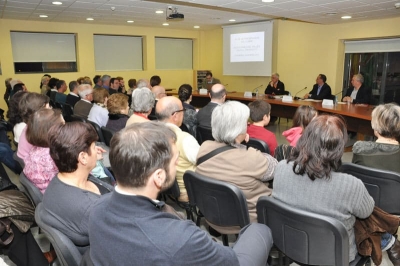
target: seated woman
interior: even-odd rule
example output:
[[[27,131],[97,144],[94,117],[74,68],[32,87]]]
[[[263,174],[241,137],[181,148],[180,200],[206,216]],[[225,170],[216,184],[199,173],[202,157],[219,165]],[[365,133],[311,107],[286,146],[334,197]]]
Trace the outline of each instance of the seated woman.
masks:
[[[354,176],[343,173],[337,172],[341,165],[341,160],[347,138],[347,132],[345,123],[342,118],[336,116],[322,115],[315,118],[307,127],[287,160],[280,161],[275,171],[273,197],[296,208],[320,214],[334,218],[342,222],[347,230],[349,237],[350,250],[349,257],[350,261],[354,260],[357,252],[354,229],[356,218],[364,219],[370,216],[374,209],[374,201],[361,181]],[[390,234],[382,243],[382,247],[387,249],[392,262],[397,261],[396,265],[400,265],[398,261],[392,256],[394,252],[400,255],[399,244]]]
[[[150,121],[148,117],[151,112],[153,108],[155,103],[155,99],[153,94],[150,90],[150,89],[144,87],[142,88],[138,88],[133,91],[132,96],[132,108],[134,112],[128,120],[126,124],[126,126],[128,126],[135,123],[138,123]]]
[[[109,118],[106,127],[116,132],[117,132],[125,127],[126,123],[129,118],[128,114],[129,110],[128,102],[128,98],[125,94],[119,93],[113,93],[109,98],[107,102],[107,108],[109,112],[108,117],[109,115]]]
[[[314,107],[306,105],[303,105],[298,107],[294,115],[293,120],[292,128],[283,132],[282,134],[287,140],[290,144],[291,146],[295,147],[298,140],[301,136],[304,130],[312,120],[314,118],[318,115],[318,112]]]
[[[196,136],[197,115],[197,111],[196,110],[190,103],[192,100],[192,87],[188,84],[184,84],[179,87],[178,96],[181,101],[182,101],[183,107],[185,110],[184,114],[183,123],[188,127],[190,135]]]
[[[106,126],[108,120],[108,116],[107,103],[109,95],[108,91],[104,88],[98,88],[93,90],[93,99],[94,103],[88,115],[88,120],[89,120],[96,123],[97,124],[101,127]]]
[[[21,91],[17,93],[10,99],[9,104],[9,108],[7,112],[6,117],[8,118],[8,122],[13,126],[14,141],[17,145],[18,144],[20,136],[23,130],[26,126],[26,123],[24,122],[20,112],[19,105],[20,102],[24,95],[28,93],[28,92]]]
[[[353,157],[352,161],[353,163],[375,168],[392,171],[400,173],[400,148],[399,144],[400,138],[400,108],[397,104],[391,103],[389,104],[379,105],[373,110],[372,115],[371,125],[377,138],[376,142],[368,141],[357,141],[353,146]]]
[[[232,147],[197,165],[196,172],[211,178],[227,182],[235,185],[242,190],[246,198],[251,222],[257,222],[256,205],[259,196],[271,195],[271,190],[268,186],[268,181],[272,179],[277,161],[269,155],[252,148],[246,149],[246,146],[241,144],[245,139],[247,141],[249,137],[247,133],[247,123],[250,113],[249,108],[245,105],[236,101],[230,101],[216,107],[212,113],[212,135],[216,141],[206,141],[201,145],[197,156],[197,160],[207,154],[221,147]],[[212,225],[216,230],[221,232],[221,229],[216,226]]]
[[[53,125],[64,124],[65,122],[59,109],[42,109],[33,114],[32,119],[28,122],[26,134],[28,142],[33,146],[24,160],[25,164],[23,171],[26,176],[35,186],[39,188],[42,193],[44,193],[52,178],[58,173],[58,169],[50,156],[49,152],[48,131]]]
[[[82,255],[89,245],[88,228],[89,213],[93,205],[102,195],[111,191],[112,187],[89,175],[91,170],[95,167],[99,152],[95,145],[97,138],[97,134],[93,127],[88,123],[74,122],[56,125],[50,129],[49,134],[50,155],[60,172],[51,181],[43,197],[43,208],[46,215],[42,216],[43,222],[57,229],[69,237],[74,244],[79,247]]]

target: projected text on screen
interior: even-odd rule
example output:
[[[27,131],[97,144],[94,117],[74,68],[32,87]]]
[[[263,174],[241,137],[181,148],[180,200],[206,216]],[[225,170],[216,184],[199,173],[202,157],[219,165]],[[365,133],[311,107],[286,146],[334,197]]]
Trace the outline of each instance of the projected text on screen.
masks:
[[[264,62],[264,32],[252,32],[248,33],[230,34],[230,45],[231,43],[230,52],[230,62]]]

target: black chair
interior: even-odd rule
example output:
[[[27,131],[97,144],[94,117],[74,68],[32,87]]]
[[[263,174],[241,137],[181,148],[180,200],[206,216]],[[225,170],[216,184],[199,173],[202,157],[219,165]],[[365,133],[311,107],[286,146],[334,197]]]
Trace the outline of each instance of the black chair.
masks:
[[[257,210],[258,222],[265,224],[271,229],[274,243],[275,246],[288,257],[300,264],[313,265],[333,265],[337,266],[352,265],[363,265],[371,260],[369,257],[358,257],[349,264],[349,242],[347,230],[341,222],[333,218],[294,208],[271,197],[261,196],[257,203]]]
[[[190,133],[190,132],[187,125],[183,123],[182,124],[180,127],[181,130],[185,132]]]
[[[105,139],[104,139],[102,131],[100,126],[96,123],[92,121],[88,120],[87,120],[94,128],[96,131],[98,135],[98,139],[99,137],[98,141],[101,142],[105,143]]]
[[[66,103],[62,105],[62,114],[64,118],[65,121],[67,122],[71,122],[71,117],[73,114],[73,107],[70,105]]]
[[[51,243],[57,255],[57,259],[61,265],[66,266],[79,266],[82,259],[82,256],[79,250],[69,238],[59,231],[43,222],[42,217],[47,214],[44,213],[42,204],[36,205],[35,214],[35,220],[37,224],[45,234],[48,239]]]
[[[115,133],[116,132],[110,129],[105,127],[101,127],[101,129],[104,139],[105,144],[109,147],[110,146],[110,142],[112,138]]]
[[[350,174],[360,179],[364,184],[369,193],[374,200],[376,206],[389,213],[396,215],[400,215],[400,174],[395,172],[387,171],[363,166],[351,163],[344,163],[339,170],[344,173]]]
[[[204,141],[209,140],[214,140],[213,136],[212,135],[212,130],[209,128],[198,126],[197,125],[197,130],[196,137],[198,141],[199,145],[201,145]]]
[[[256,149],[264,153],[266,153],[270,154],[270,150],[268,144],[262,140],[254,138],[249,138],[249,140],[246,144],[247,148],[251,147]]]
[[[54,102],[55,108],[58,109],[62,110],[63,108],[63,104],[59,102]]]
[[[42,203],[43,195],[39,189],[39,188],[34,185],[26,176],[22,171],[19,177],[19,180],[29,198],[33,202],[35,206],[39,206],[38,205],[41,201]]]
[[[208,222],[221,227],[228,227],[239,226],[241,229],[250,223],[249,217],[249,213],[245,196],[241,190],[235,186],[229,183],[209,178],[192,171],[186,171],[183,177],[188,194],[190,204],[197,207]],[[225,246],[229,245],[227,236],[225,230],[218,230],[222,235],[223,242]]]
[[[83,117],[75,115],[71,115],[70,118],[70,122],[74,122],[74,121],[86,123],[87,121],[87,119]]]

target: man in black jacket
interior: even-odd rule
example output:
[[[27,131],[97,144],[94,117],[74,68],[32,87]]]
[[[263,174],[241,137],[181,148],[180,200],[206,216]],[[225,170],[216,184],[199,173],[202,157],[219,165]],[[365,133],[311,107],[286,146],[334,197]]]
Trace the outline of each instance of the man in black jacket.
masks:
[[[316,83],[313,87],[312,91],[311,91],[303,97],[307,99],[307,98],[316,100],[331,99],[331,90],[330,86],[326,83],[327,78],[326,77],[324,74],[319,74],[317,78],[316,79]]]
[[[370,104],[371,95],[371,91],[366,88],[363,83],[364,79],[362,75],[360,74],[355,74],[352,79],[351,83],[353,87],[348,88],[346,94],[343,98],[342,101],[347,102],[349,102],[357,104]]]

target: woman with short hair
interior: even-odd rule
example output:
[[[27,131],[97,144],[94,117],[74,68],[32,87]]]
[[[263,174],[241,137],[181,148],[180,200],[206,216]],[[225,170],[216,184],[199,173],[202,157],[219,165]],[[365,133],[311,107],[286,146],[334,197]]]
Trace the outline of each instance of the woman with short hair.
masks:
[[[93,101],[94,103],[88,115],[88,120],[89,120],[96,123],[97,124],[101,127],[106,126],[106,125],[108,121],[108,116],[107,103],[109,96],[109,92],[104,88],[98,88],[93,90]]]
[[[183,106],[185,109],[184,115],[183,122],[188,128],[190,134],[191,134],[196,137],[197,117],[197,112],[195,108],[190,104],[192,100],[192,89],[191,85],[187,84],[184,84],[179,87],[178,93],[178,97],[181,101]]]
[[[126,123],[129,118],[128,114],[129,110],[128,101],[128,96],[122,93],[113,93],[109,98],[107,102],[107,108],[109,112],[109,118],[106,127],[114,131],[115,132],[117,132],[125,127]]]

